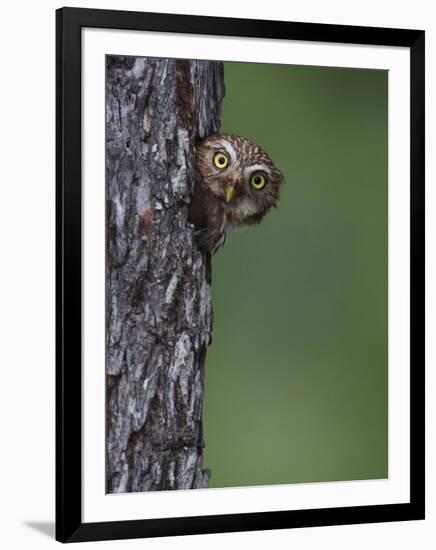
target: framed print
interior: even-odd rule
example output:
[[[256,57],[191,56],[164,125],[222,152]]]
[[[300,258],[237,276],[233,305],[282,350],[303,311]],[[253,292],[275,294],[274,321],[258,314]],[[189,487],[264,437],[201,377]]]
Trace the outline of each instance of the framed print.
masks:
[[[67,542],[419,519],[424,518],[424,31],[67,8],[57,10],[57,396],[56,539]]]

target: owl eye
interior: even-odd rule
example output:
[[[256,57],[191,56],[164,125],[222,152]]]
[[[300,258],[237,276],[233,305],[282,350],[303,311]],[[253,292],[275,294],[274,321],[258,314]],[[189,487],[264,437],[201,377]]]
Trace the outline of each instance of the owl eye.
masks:
[[[258,190],[262,189],[265,186],[266,182],[266,178],[262,174],[256,173],[258,174],[255,174],[251,177],[250,182],[253,187]]]
[[[213,160],[214,164],[217,168],[222,169],[226,168],[229,162],[229,158],[225,153],[221,152],[216,152],[213,158]]]

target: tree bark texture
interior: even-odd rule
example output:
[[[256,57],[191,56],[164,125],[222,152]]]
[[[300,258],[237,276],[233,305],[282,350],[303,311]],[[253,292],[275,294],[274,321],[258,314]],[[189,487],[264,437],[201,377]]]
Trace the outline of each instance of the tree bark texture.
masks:
[[[202,456],[203,447],[202,420],[205,354],[211,337],[212,311],[210,285],[210,258],[200,253],[193,240],[193,228],[187,221],[188,206],[193,192],[195,143],[219,130],[221,106],[224,89],[222,63],[214,62],[108,56],[106,62],[106,245],[106,490],[110,493],[207,487],[209,472],[203,469]]]

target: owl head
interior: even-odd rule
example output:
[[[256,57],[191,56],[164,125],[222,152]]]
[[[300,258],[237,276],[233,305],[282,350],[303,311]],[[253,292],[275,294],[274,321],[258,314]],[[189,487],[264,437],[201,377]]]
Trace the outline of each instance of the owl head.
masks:
[[[215,134],[205,139],[198,145],[196,155],[196,169],[200,179],[210,192],[220,203],[226,214],[229,221],[236,224],[249,224],[259,222],[270,208],[276,205],[279,197],[279,189],[283,179],[282,173],[277,169],[269,156],[256,144],[240,136],[229,134]]]

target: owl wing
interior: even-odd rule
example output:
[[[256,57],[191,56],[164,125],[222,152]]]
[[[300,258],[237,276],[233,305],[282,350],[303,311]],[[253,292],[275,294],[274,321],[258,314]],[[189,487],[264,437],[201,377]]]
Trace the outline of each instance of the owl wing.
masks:
[[[197,246],[201,251],[215,253],[224,245],[227,234],[225,229],[226,225],[224,216],[212,216],[212,203],[216,200],[201,182],[196,182],[193,196],[189,207],[188,218],[188,222],[195,226],[194,232],[194,236]]]
[[[225,231],[218,235],[210,231],[209,227],[204,227],[202,228],[196,228],[194,231],[194,237],[198,248],[204,252],[209,252],[214,255],[225,243],[227,235]]]

